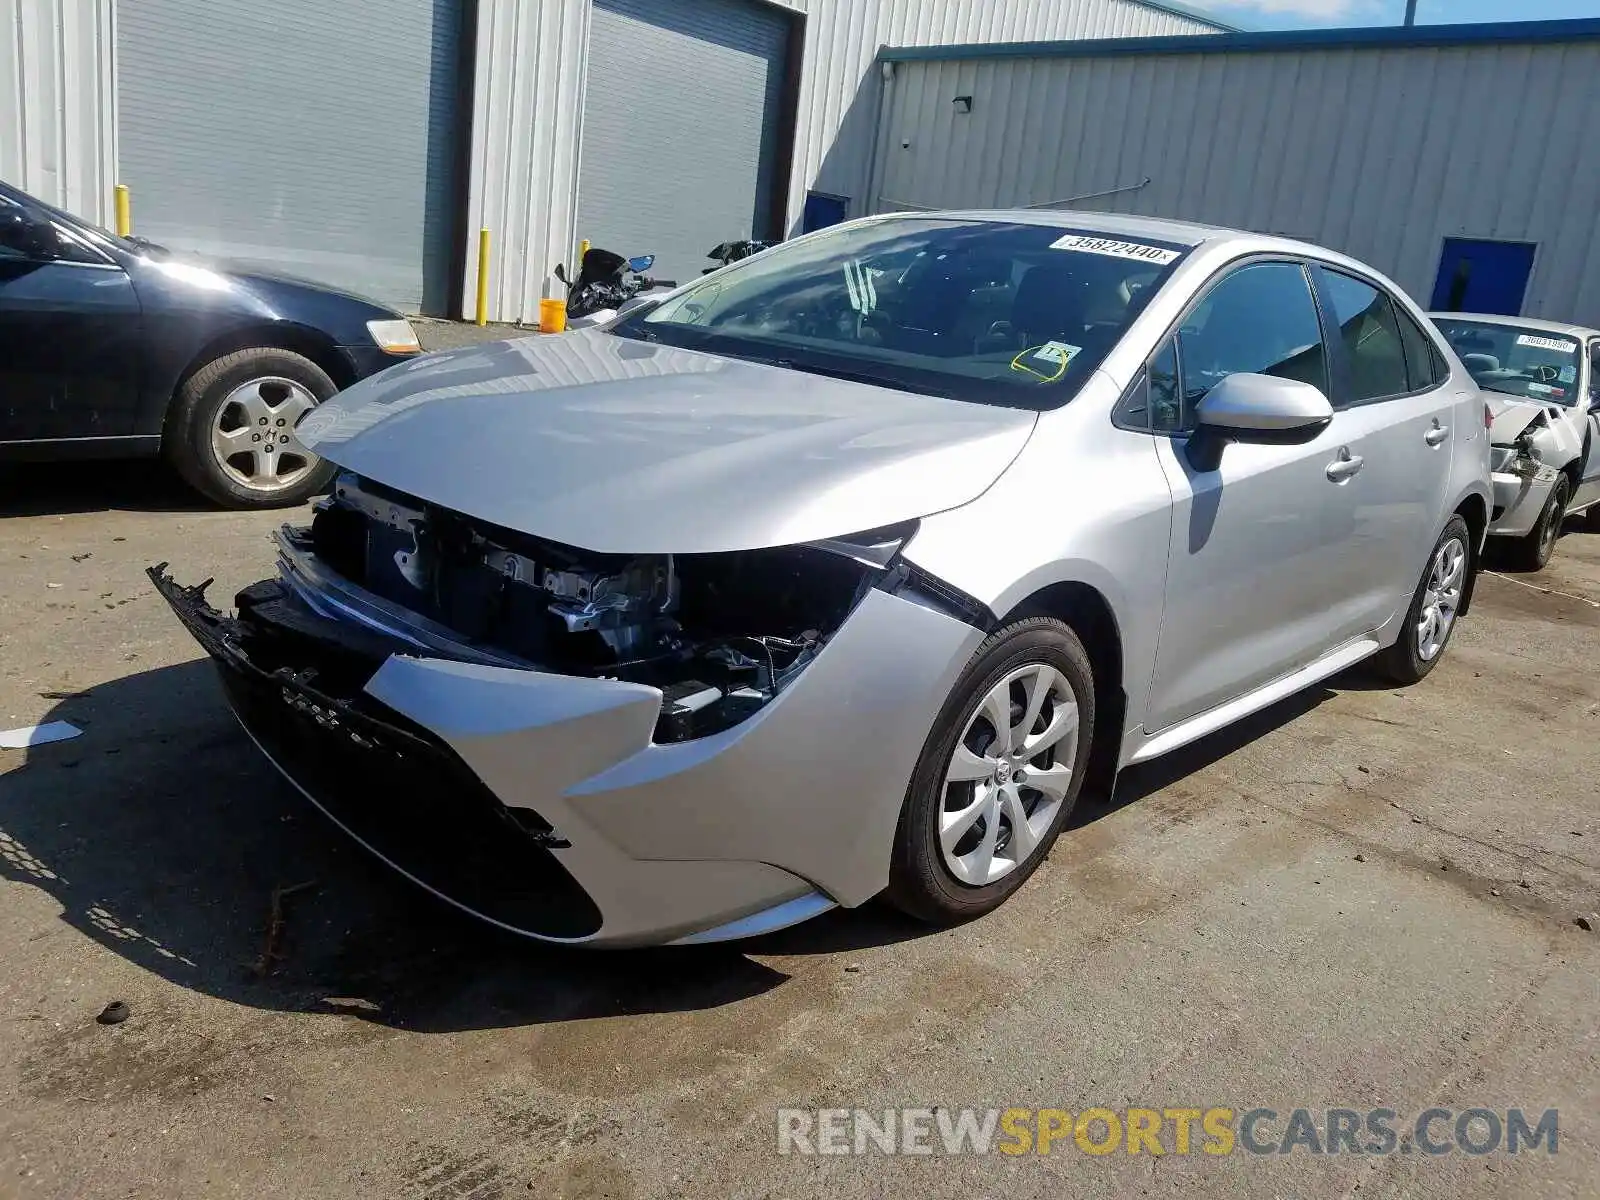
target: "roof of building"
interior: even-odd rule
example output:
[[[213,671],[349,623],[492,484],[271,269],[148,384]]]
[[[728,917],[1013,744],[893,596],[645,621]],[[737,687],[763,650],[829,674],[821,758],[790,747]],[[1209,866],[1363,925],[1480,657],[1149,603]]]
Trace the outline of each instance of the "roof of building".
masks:
[[[1519,22],[1272,31],[1237,31],[1220,33],[1055,41],[1011,42],[882,48],[878,56],[884,61],[953,60],[993,58],[1092,57],[1170,54],[1201,54],[1377,48],[1440,47],[1600,40],[1600,18]],[[1215,24],[1215,19],[1200,13],[1183,14]]]

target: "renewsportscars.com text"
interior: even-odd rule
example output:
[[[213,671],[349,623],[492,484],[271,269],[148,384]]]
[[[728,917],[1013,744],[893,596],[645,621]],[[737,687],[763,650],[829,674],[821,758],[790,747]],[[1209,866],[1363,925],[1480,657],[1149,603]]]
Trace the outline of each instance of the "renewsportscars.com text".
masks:
[[[1557,1154],[1559,1147],[1559,1110],[1551,1108],[1533,1114],[1520,1108],[1429,1108],[1410,1118],[1393,1109],[1297,1108],[1285,1112],[1263,1107],[1096,1107],[1078,1109],[905,1107],[900,1109],[786,1108],[777,1110],[777,1149],[780,1154],[1022,1155],[1059,1153],[1151,1155],[1341,1155]]]

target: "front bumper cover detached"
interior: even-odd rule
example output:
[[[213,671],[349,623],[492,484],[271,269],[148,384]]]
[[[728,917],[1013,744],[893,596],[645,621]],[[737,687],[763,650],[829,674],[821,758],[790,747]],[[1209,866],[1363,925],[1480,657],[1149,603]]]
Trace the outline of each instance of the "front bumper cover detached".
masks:
[[[251,738],[290,781],[352,836],[403,874],[457,906],[512,931],[544,940],[610,945],[713,941],[780,929],[838,904],[857,905],[885,887],[892,838],[907,780],[939,705],[982,634],[969,624],[899,596],[870,590],[815,661],[780,695],[744,723],[709,737],[669,745],[652,742],[662,693],[646,685],[426,657],[375,632],[315,614],[275,581],[240,592],[237,618],[217,612],[199,587],[179,586],[160,565],[148,572],[156,587],[217,666],[229,704]]]

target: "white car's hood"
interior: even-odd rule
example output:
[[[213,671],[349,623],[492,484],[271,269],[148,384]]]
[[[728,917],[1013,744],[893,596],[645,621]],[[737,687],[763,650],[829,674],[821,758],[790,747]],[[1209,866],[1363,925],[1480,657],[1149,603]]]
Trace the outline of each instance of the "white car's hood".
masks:
[[[1563,468],[1582,452],[1582,423],[1573,419],[1576,411],[1532,400],[1483,391],[1493,416],[1489,440],[1493,446],[1511,446],[1531,427],[1530,441],[1541,462],[1550,467]]]
[[[345,469],[419,499],[507,528],[599,552],[685,554],[792,544],[887,526],[965,504],[983,493],[1020,452],[1037,420],[1034,412],[935,398],[586,331],[487,344],[421,357],[354,385],[307,415],[297,432],[307,446]]]

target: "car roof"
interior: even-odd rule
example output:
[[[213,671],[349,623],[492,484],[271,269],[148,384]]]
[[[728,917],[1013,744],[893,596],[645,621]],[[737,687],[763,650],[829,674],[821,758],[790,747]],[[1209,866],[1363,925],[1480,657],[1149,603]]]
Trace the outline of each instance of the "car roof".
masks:
[[[1484,314],[1465,312],[1429,312],[1429,318],[1435,320],[1458,320],[1477,323],[1490,324],[1564,335],[1571,338],[1600,337],[1600,330],[1575,324],[1541,319],[1500,314]]]
[[[1266,247],[1344,257],[1324,247],[1283,237],[1214,225],[1167,218],[1073,209],[995,209],[991,210],[920,210],[882,214],[889,217],[915,217],[1031,224],[1119,236],[1151,239],[1195,248],[1206,243],[1235,242],[1252,247]]]

